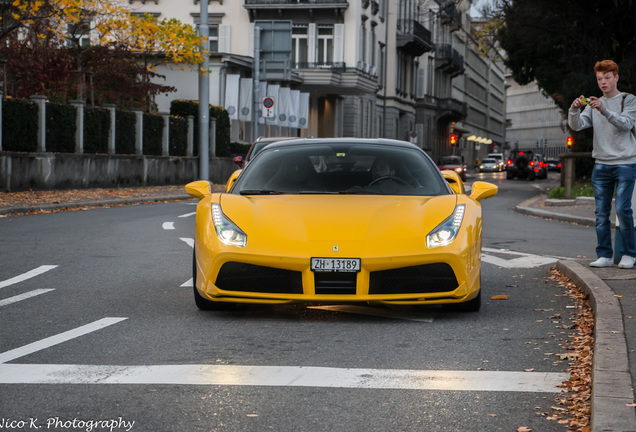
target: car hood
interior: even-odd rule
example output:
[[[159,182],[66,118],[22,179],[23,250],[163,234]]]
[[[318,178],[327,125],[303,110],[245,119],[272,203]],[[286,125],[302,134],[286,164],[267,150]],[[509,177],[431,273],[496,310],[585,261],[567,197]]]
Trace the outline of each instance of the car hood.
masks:
[[[296,252],[300,254],[322,254],[329,256],[335,246],[339,246],[340,256],[360,256],[402,254],[413,248],[421,251],[425,236],[453,213],[457,200],[457,195],[447,195],[432,197],[361,195],[310,195],[246,196],[223,194],[219,199],[223,213],[248,235],[248,248],[253,252],[260,249],[275,253],[276,249],[287,255]]]

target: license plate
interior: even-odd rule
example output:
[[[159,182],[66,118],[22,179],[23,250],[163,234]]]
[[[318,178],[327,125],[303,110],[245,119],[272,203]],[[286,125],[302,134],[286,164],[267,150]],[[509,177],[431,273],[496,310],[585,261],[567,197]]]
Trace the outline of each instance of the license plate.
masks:
[[[361,260],[358,258],[311,258],[311,270],[315,272],[359,272],[361,268]]]

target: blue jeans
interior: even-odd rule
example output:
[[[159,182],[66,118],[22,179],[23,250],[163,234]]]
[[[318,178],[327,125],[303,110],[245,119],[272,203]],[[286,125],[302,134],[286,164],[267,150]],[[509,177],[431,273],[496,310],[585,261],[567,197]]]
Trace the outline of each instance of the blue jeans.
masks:
[[[598,257],[613,258],[613,252],[611,238],[611,225],[610,216],[612,199],[615,190],[616,194],[615,205],[620,230],[623,240],[623,247],[622,254],[636,257],[632,203],[632,196],[634,188],[636,172],[636,164],[628,165],[608,165],[595,163],[592,175],[592,183],[594,188],[597,243],[596,252]]]

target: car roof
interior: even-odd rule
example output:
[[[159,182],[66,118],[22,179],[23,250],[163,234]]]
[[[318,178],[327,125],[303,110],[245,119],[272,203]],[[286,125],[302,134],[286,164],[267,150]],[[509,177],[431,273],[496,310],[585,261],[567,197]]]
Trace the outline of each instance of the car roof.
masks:
[[[377,138],[302,138],[290,140],[278,141],[268,145],[267,149],[310,144],[358,144],[356,143],[386,146],[393,146],[416,149],[422,151],[422,149],[409,142],[397,140]]]

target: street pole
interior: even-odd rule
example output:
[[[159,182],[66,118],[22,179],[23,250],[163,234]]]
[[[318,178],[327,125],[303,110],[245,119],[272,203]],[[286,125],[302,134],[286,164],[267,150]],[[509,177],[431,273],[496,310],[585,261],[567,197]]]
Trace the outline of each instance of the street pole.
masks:
[[[253,76],[253,99],[252,122],[252,126],[253,130],[252,139],[254,141],[259,137],[259,111],[261,106],[260,99],[260,27],[256,26],[254,28]]]
[[[203,180],[210,180],[209,169],[209,85],[209,37],[208,14],[208,0],[200,0],[200,17],[199,34],[203,39],[201,47],[204,59],[199,71],[199,170],[199,178]]]

